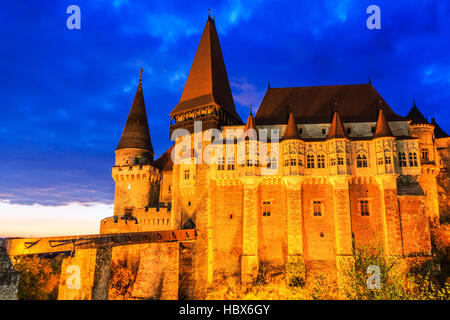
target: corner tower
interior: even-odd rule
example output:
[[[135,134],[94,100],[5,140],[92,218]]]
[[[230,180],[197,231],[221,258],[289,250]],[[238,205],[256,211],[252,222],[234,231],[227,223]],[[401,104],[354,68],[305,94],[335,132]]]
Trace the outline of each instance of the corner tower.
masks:
[[[154,151],[151,141],[142,87],[142,67],[140,71],[139,83],[121,138],[115,152],[116,156],[115,165],[112,170],[112,175],[115,182],[115,191],[114,216],[118,218],[129,220],[138,210],[156,206],[159,196],[159,191],[160,171],[153,165],[154,155]]]
[[[184,128],[193,133],[194,121],[201,119],[204,131],[211,128],[218,128],[223,125],[241,125],[242,121],[236,111],[230,87],[214,20],[210,17],[208,17],[199,45],[184,88],[181,98],[179,102],[170,114],[171,120],[170,133],[179,128]]]

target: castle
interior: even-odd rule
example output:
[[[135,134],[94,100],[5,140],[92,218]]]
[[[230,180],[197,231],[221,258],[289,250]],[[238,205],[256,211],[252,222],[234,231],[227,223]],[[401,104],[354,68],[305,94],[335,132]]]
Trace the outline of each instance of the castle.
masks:
[[[196,228],[198,235],[197,240],[180,248],[185,254],[181,270],[189,275],[191,289],[198,293],[220,276],[239,277],[243,282],[255,279],[262,264],[281,269],[291,262],[304,264],[307,270],[321,269],[331,274],[338,274],[340,262],[351,257],[353,245],[379,244],[388,256],[431,255],[429,221],[440,218],[437,176],[441,170],[448,170],[450,163],[450,137],[432,120],[430,124],[415,105],[406,117],[396,114],[371,84],[281,88],[268,88],[255,116],[251,112],[245,124],[236,112],[214,20],[209,16],[180,100],[171,113],[170,133],[175,144],[156,160],[153,150],[142,89],[142,68],[138,88],[122,136],[115,152],[116,158],[112,173],[115,184],[114,216],[101,221],[101,233],[108,233]]]

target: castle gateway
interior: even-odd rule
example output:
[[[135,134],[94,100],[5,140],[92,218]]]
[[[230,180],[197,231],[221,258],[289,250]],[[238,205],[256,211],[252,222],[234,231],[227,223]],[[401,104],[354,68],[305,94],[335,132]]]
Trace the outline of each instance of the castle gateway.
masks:
[[[429,221],[439,218],[438,186],[436,177],[442,168],[448,168],[450,139],[432,119],[430,124],[414,105],[407,117],[400,116],[388,105],[371,84],[281,88],[269,88],[255,116],[251,112],[245,124],[236,112],[214,20],[208,19],[180,100],[171,112],[170,133],[184,132],[162,156],[155,160],[142,89],[142,76],[121,138],[116,151],[116,158],[112,173],[116,186],[114,216],[101,221],[101,233],[114,233],[195,228],[198,234],[197,241],[180,244],[180,281],[179,287],[185,286],[186,297],[199,296],[215,280],[223,276],[238,277],[243,281],[254,280],[261,265],[283,269],[288,263],[303,264],[308,274],[317,270],[338,278],[340,262],[351,257],[353,246],[370,245],[379,247],[389,256],[431,255]],[[220,130],[221,138],[215,139],[206,133],[212,129]],[[209,147],[210,161],[197,161]],[[195,131],[196,121],[201,121],[201,133]]]

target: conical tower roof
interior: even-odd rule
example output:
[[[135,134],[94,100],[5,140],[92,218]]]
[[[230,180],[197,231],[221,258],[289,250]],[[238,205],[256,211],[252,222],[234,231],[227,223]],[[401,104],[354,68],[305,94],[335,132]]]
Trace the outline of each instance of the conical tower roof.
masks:
[[[250,113],[245,126],[244,129],[244,134],[248,133],[247,134],[247,137],[250,139],[257,139],[257,136],[253,135],[255,134],[257,135],[256,127],[253,116],[252,111],[251,109],[250,112]]]
[[[387,137],[393,137],[393,135],[391,130],[389,126],[383,110],[384,109],[380,108],[376,127],[374,138]]]
[[[347,136],[339,114],[336,110],[333,115],[332,122],[329,129],[326,140],[338,138],[347,138]]]
[[[434,125],[435,129],[434,130],[434,134],[436,139],[449,137],[449,135],[436,123],[435,118],[431,118],[431,124]]]
[[[429,124],[429,122],[427,120],[419,110],[416,105],[415,100],[412,108],[406,117],[407,119],[411,120],[411,124]]]
[[[294,116],[292,112],[292,110],[290,113],[288,122],[284,137],[283,138],[284,140],[295,139],[301,139],[300,133]]]
[[[190,110],[210,104],[217,104],[231,115],[241,122],[240,118],[236,111],[222,53],[220,44],[214,20],[210,17],[208,17],[197,51],[186,82],[180,101],[170,114],[172,116],[178,113]]]
[[[144,99],[142,87],[142,69],[141,67],[139,83],[123,132],[116,150],[131,148],[136,148],[146,150],[148,150],[153,156],[154,152],[150,136]]]

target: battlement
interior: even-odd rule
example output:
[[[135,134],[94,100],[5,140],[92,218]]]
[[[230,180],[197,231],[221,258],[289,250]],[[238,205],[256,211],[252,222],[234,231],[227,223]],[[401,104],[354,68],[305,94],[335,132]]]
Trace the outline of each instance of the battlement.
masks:
[[[162,203],[158,207],[144,208],[136,209],[131,216],[115,216],[106,218],[101,221],[100,233],[140,232],[141,231],[152,231],[167,230],[171,229],[172,221],[172,212],[170,203],[166,204]]]
[[[112,176],[116,182],[122,181],[137,180],[144,180],[155,181],[161,179],[161,174],[159,169],[154,167],[151,165],[135,165],[131,166],[114,166],[112,169]]]

